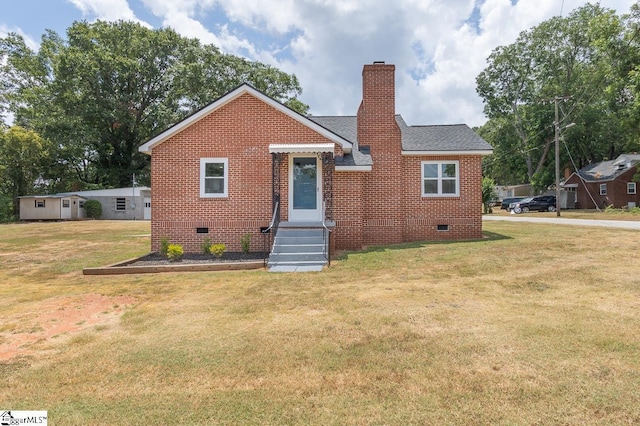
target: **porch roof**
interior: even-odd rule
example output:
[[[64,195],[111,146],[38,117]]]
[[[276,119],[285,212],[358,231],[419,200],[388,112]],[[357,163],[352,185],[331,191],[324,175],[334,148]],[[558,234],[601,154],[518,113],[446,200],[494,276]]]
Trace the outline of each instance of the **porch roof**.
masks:
[[[325,143],[305,144],[299,143],[301,144],[269,144],[269,153],[323,153],[328,152],[333,154],[336,146],[332,143]]]

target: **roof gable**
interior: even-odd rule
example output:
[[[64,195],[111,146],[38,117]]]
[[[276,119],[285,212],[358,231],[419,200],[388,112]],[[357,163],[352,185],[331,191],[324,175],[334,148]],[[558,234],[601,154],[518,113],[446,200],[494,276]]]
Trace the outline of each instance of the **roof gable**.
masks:
[[[329,129],[322,126],[254,88],[250,84],[245,83],[208,105],[179,122],[173,126],[154,137],[139,147],[139,151],[150,155],[155,147],[227,104],[233,101],[243,95],[248,94],[258,99],[289,117],[322,135],[333,142],[339,144],[346,153],[350,152],[352,148],[352,143]]]

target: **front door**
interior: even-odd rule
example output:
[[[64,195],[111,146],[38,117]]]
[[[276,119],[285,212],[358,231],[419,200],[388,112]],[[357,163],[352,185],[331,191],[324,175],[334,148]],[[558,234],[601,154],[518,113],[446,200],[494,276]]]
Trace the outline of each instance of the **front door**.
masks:
[[[71,199],[69,198],[62,198],[61,201],[61,213],[60,215],[61,219],[68,219],[72,218],[71,209]]]
[[[321,163],[315,154],[303,155],[294,155],[290,155],[289,174],[289,221],[322,221],[322,216]]]

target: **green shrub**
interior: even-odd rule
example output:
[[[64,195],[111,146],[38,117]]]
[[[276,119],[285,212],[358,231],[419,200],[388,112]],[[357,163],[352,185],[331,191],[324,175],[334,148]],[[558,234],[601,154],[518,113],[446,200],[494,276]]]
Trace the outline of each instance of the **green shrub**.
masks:
[[[201,249],[202,253],[206,254],[210,254],[212,252],[210,251],[212,244],[211,239],[208,237],[206,237],[201,244]]]
[[[250,249],[251,241],[251,234],[245,234],[241,237],[240,241],[243,254],[244,253],[249,253]]]
[[[162,237],[160,240],[160,254],[166,257],[168,253],[169,239],[166,237]]]
[[[181,259],[184,253],[182,246],[178,244],[169,244],[167,248],[167,256],[170,261],[177,261]]]
[[[219,244],[212,244],[210,247],[210,253],[216,257],[218,258],[222,257],[222,256],[226,250],[226,248],[225,244],[217,243]]]
[[[99,219],[101,217],[103,209],[102,208],[102,204],[97,200],[87,200],[84,204],[85,214],[87,218],[95,219]]]

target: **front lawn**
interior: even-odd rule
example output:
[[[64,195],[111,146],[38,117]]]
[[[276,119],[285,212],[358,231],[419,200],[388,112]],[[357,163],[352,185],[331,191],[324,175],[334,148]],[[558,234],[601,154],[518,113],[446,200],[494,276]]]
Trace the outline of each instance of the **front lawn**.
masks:
[[[502,222],[485,222],[486,239],[470,242],[410,244],[344,254],[322,273],[280,274],[257,271],[210,273],[174,273],[119,276],[82,276],[81,267],[104,265],[144,254],[149,250],[149,222],[82,222],[0,225],[0,294],[3,304],[0,326],[1,409],[47,411],[51,425],[132,424],[270,424],[355,425],[370,424],[505,425],[558,424],[579,425],[640,424],[640,231]]]

